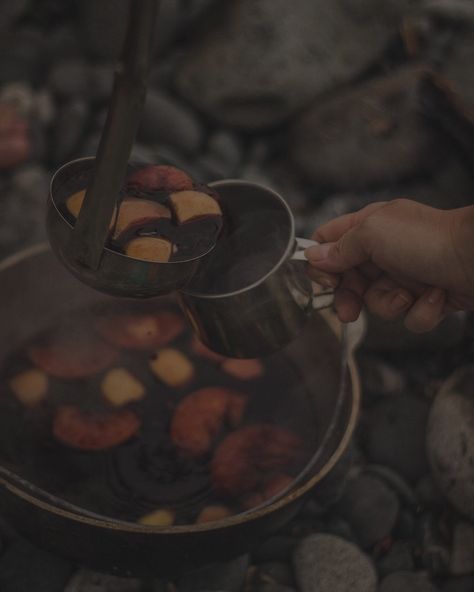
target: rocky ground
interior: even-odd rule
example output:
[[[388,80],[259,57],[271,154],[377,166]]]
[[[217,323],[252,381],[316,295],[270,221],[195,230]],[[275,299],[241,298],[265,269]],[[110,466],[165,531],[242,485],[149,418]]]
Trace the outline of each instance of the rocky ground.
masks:
[[[471,0],[339,0],[332,2],[309,0],[226,0],[164,0],[156,29],[156,47],[147,102],[132,158],[151,163],[164,156],[205,181],[234,177],[260,181],[280,191],[292,206],[301,236],[308,236],[319,223],[377,200],[406,196],[444,209],[473,203],[472,155],[456,133],[449,133],[425,103],[424,80],[434,72],[449,89],[466,126],[474,122],[474,6]],[[474,427],[474,325],[472,316],[461,314],[447,318],[437,331],[423,337],[407,335],[398,325],[370,322],[368,333],[358,353],[363,389],[363,409],[351,452],[286,528],[237,561],[169,582],[125,580],[89,572],[28,545],[5,525],[0,527],[0,592],[129,592],[214,590],[260,592],[469,592],[474,590]],[[67,3],[50,0],[0,0],[0,253],[4,256],[44,239],[44,207],[51,173],[68,159],[95,154],[106,113],[116,58],[124,30],[126,0],[79,0]]]

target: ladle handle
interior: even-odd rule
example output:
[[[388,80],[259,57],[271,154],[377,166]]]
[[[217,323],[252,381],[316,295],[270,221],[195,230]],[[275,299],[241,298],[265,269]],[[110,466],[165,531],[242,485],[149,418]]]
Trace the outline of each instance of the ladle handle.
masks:
[[[313,310],[321,310],[332,306],[334,302],[334,290],[323,290],[325,291],[320,291],[314,294],[312,300],[312,306]],[[296,237],[296,247],[291,259],[298,261],[308,261],[305,255],[305,251],[308,247],[319,245],[318,241]]]
[[[128,161],[141,117],[146,94],[147,77],[151,58],[155,20],[159,0],[133,0],[130,4],[129,22],[120,60],[116,66],[113,93],[106,121],[98,149],[95,167],[91,183],[87,189],[83,203],[72,234],[71,253],[74,259],[89,269],[98,269],[119,192],[125,179]]]

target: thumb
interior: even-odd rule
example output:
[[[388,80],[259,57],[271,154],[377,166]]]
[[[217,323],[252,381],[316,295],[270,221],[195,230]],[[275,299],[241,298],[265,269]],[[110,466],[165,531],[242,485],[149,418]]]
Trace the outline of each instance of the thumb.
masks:
[[[363,232],[360,231],[360,227],[355,227],[344,233],[338,241],[325,243],[309,247],[305,252],[309,264],[324,271],[336,273],[341,273],[370,260],[370,254],[368,246],[365,241]]]

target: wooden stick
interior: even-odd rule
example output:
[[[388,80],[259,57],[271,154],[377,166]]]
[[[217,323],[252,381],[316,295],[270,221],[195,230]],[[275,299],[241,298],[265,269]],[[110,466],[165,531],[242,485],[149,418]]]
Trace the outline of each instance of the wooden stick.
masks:
[[[158,0],[131,0],[128,27],[120,59],[116,66],[113,92],[107,117],[97,153],[95,168],[91,183],[87,189],[82,207],[72,234],[71,255],[78,262],[87,268],[96,270],[99,266],[118,195],[125,179],[128,162],[141,117],[146,96],[147,80],[153,45],[153,37]]]

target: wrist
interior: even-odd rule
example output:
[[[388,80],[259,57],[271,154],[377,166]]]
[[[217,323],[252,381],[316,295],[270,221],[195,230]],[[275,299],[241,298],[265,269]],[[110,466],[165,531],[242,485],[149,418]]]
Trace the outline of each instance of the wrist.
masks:
[[[455,253],[460,266],[461,271],[466,282],[466,288],[469,293],[474,294],[474,206],[469,206],[449,211],[450,221],[451,238]]]

